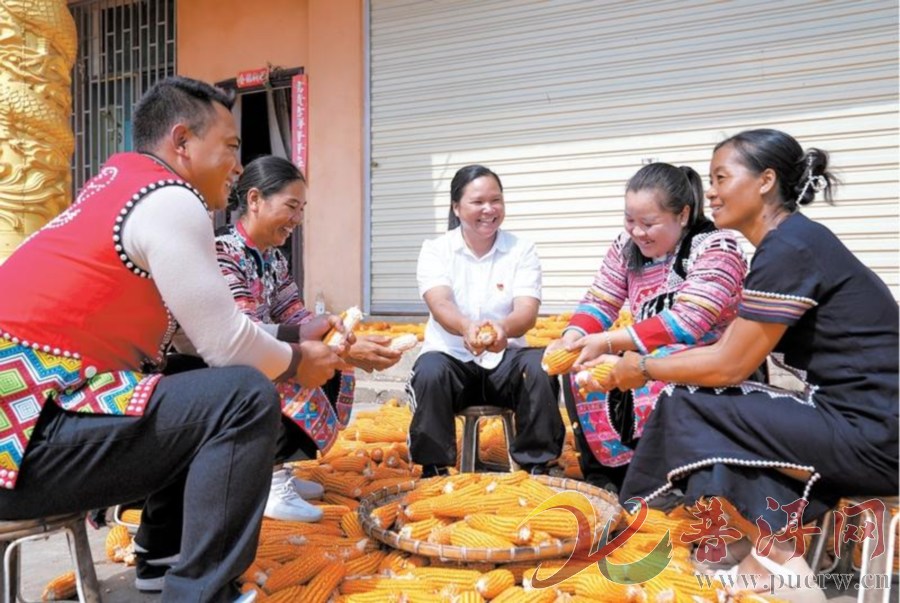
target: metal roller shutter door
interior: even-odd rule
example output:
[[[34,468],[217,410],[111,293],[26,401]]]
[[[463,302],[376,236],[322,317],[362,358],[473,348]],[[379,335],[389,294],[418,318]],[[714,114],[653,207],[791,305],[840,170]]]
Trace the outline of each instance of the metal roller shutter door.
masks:
[[[485,163],[503,178],[508,213],[504,227],[536,242],[544,270],[544,312],[572,309],[589,283],[608,245],[621,229],[624,183],[647,159],[689,164],[705,176],[712,146],[725,136],[750,127],[776,127],[795,135],[804,146],[819,146],[832,152],[832,161],[844,183],[835,206],[816,203],[803,211],[828,226],[898,294],[898,11],[897,2],[728,2],[682,1],[629,2],[513,0],[370,0],[370,56],[371,182],[368,280],[371,312],[424,312],[415,284],[415,264],[422,241],[445,231],[450,179],[466,163]]]

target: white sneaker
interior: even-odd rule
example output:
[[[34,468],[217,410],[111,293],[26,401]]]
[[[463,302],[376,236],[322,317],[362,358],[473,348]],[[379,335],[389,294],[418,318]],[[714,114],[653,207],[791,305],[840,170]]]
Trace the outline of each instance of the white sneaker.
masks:
[[[265,508],[264,515],[271,519],[306,522],[317,522],[322,518],[323,512],[317,507],[307,502],[297,494],[289,482],[284,482],[277,485],[273,483]]]
[[[316,500],[321,498],[324,494],[324,487],[316,482],[304,480],[294,477],[290,469],[286,468],[282,468],[273,472],[272,483],[273,487],[289,482],[296,493],[302,498],[306,500]]]

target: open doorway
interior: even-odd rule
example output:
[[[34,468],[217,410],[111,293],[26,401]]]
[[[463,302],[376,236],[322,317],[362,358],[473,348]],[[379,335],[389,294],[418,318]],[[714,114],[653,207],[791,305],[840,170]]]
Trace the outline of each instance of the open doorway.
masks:
[[[291,139],[291,100],[290,93],[291,79],[295,75],[303,72],[299,69],[272,69],[267,84],[249,88],[237,89],[236,78],[217,83],[220,87],[233,90],[237,93],[234,112],[241,136],[241,164],[246,165],[257,157],[270,154],[290,159]],[[303,225],[300,225],[281,249],[288,261],[292,275],[302,296],[304,288],[303,251]],[[217,228],[233,222],[237,216],[218,211],[214,221]]]

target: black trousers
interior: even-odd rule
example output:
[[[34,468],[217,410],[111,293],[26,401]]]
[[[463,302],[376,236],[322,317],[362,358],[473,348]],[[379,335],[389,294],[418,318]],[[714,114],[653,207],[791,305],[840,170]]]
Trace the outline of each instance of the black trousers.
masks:
[[[559,386],[557,379],[546,374],[540,366],[543,349],[531,348],[511,348],[506,351],[500,364],[489,371],[472,362],[462,362],[442,352],[428,352],[419,356],[414,365],[408,388],[414,412],[410,430],[410,454],[413,461],[423,465],[453,466],[456,461],[455,413],[469,406],[488,405],[507,407],[515,411],[516,436],[510,447],[511,457],[525,469],[554,460],[561,453],[565,432],[558,406]]]
[[[16,519],[87,510],[146,498],[139,541],[155,557],[181,552],[181,561],[168,572],[162,600],[176,602],[232,602],[239,594],[232,582],[253,560],[278,441],[285,440],[279,396],[270,381],[257,370],[246,367],[192,369],[161,379],[142,417],[107,416],[65,412],[51,402],[45,406],[26,452],[16,489],[0,492],[0,519]],[[181,535],[174,544],[171,534]]]

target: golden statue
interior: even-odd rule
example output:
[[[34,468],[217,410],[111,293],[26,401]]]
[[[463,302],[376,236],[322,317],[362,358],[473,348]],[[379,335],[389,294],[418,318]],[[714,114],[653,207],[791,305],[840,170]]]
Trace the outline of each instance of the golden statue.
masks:
[[[4,261],[26,237],[35,232],[70,204],[70,160],[75,145],[70,126],[71,106],[71,73],[76,51],[76,29],[65,0],[0,0],[0,262]]]

